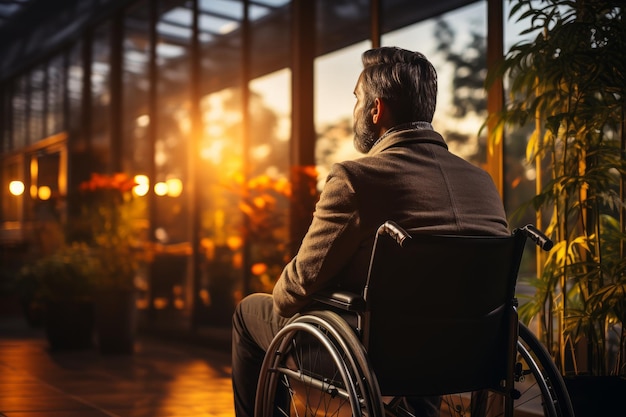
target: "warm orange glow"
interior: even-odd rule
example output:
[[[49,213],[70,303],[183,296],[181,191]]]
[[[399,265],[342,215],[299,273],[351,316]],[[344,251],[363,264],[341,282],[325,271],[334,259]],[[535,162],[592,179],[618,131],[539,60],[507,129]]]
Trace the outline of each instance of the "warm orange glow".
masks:
[[[232,174],[232,178],[235,183],[240,185],[243,184],[244,178],[244,177],[243,173],[239,172],[236,172]]]
[[[258,196],[260,197],[255,197],[253,201],[255,206],[258,208],[263,208],[266,206],[267,202],[262,196]]]
[[[167,195],[171,197],[177,197],[181,195],[183,188],[183,184],[181,180],[177,178],[171,178],[166,181],[167,189]]]
[[[9,184],[9,190],[11,194],[15,196],[19,196],[23,194],[25,189],[24,183],[21,181],[11,181]]]
[[[241,269],[243,266],[243,254],[239,252],[236,253],[232,255],[232,264],[233,268],[237,269]]]
[[[146,127],[149,125],[150,121],[150,117],[147,115],[142,115],[137,117],[136,122],[137,126],[142,127]]]
[[[240,249],[243,243],[243,239],[239,236],[231,236],[229,237],[228,237],[226,242],[228,247],[233,251]]]
[[[267,264],[263,263],[254,263],[256,264],[252,265],[251,270],[252,274],[259,276],[267,272]]]
[[[159,242],[164,242],[168,240],[168,235],[165,229],[163,228],[157,228],[155,231],[155,236]]]
[[[214,258],[215,254],[215,245],[212,239],[208,238],[202,238],[200,241],[200,245],[201,247],[204,251],[206,259],[211,260]]]
[[[134,186],[133,191],[135,195],[140,196],[144,196],[148,193],[149,187],[149,178],[145,175],[135,175],[134,180],[137,185]]]
[[[219,164],[222,159],[222,152],[225,146],[224,142],[218,141],[213,141],[210,145],[205,147],[201,150],[200,155],[202,159],[211,161],[215,164]]]
[[[38,177],[38,161],[37,157],[33,156],[31,159],[30,164],[30,170],[31,178],[34,182]]]
[[[260,175],[258,176],[253,178],[248,181],[248,187],[251,189],[260,189],[269,187],[271,183],[271,179],[269,176],[265,175]]]
[[[154,190],[156,195],[161,196],[165,196],[168,192],[168,187],[167,183],[163,182],[159,182],[154,185]]]
[[[276,181],[275,186],[275,190],[280,193],[289,196],[291,193],[291,186],[289,180],[285,178],[281,178]]]
[[[48,200],[51,196],[51,191],[50,187],[46,186],[42,186],[41,188],[40,186],[37,192],[38,198],[44,201]]]
[[[252,149],[251,153],[253,158],[257,159],[258,160],[262,160],[266,158],[271,153],[271,149],[270,145],[265,144],[265,145],[258,146]]]
[[[204,359],[190,359],[175,368],[176,372],[171,372],[173,377],[169,379],[168,385],[159,396],[159,411],[164,410],[177,415],[182,415],[180,409],[184,410],[186,415],[225,417],[233,417],[233,391],[230,376],[231,372],[230,366],[225,364],[215,365],[213,361],[208,361]]]
[[[143,196],[144,196],[148,193],[149,187],[149,185],[147,184],[140,184],[136,186],[133,189],[134,194],[140,197]]]
[[[204,306],[208,306],[211,304],[211,300],[209,292],[205,289],[201,289],[199,292],[199,297],[201,301]]]
[[[154,308],[158,310],[166,308],[168,304],[168,299],[164,297],[155,297],[153,301]]]
[[[117,190],[123,193],[132,190],[137,185],[134,178],[130,178],[127,174],[118,172],[110,175],[102,174],[93,172],[91,175],[89,180],[83,182],[79,185],[79,189],[82,191],[113,190]]]

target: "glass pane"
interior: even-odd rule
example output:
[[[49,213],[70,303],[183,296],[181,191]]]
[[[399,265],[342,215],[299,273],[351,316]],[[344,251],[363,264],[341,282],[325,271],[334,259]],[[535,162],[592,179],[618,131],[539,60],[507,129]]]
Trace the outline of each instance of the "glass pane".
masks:
[[[434,65],[438,74],[438,100],[433,122],[434,129],[442,134],[452,152],[477,165],[483,165],[486,161],[486,132],[478,137],[479,128],[487,116],[486,97],[484,82],[486,72],[486,1],[480,1],[470,5],[383,35],[381,44],[389,46],[397,46],[423,53]]]
[[[18,149],[27,145],[28,141],[28,117],[27,119],[28,112],[27,108],[28,104],[28,86],[29,80],[27,75],[21,75],[16,81],[16,86],[14,91],[12,107],[13,107],[13,149]]]
[[[129,9],[124,18],[124,33],[122,65],[123,99],[122,111],[122,160],[120,164],[122,171],[133,177],[143,186],[134,189],[135,198],[133,210],[137,228],[141,230],[141,238],[148,240],[150,223],[148,206],[151,168],[153,159],[151,130],[150,109],[150,23],[150,5],[147,0],[142,0]],[[135,276],[135,284],[137,288],[136,304],[139,309],[145,310],[151,305],[150,292],[150,281],[148,263],[140,263]],[[167,262],[165,265],[158,265],[153,270],[171,267]],[[173,296],[171,287],[166,294]],[[179,276],[182,271],[177,271],[172,275]],[[138,175],[143,175],[140,181]]]
[[[123,89],[124,93],[123,102],[123,132],[124,138],[122,142],[123,150],[123,160],[121,165],[124,171],[132,175],[140,174],[147,175],[150,170],[152,155],[150,143],[149,130],[151,121],[149,117],[150,68],[149,5],[147,1],[141,1],[125,16],[125,38],[123,44]]]
[[[46,70],[45,66],[41,66],[31,71],[30,82],[30,97],[29,132],[31,143],[45,138],[44,121],[45,99],[45,92]]]
[[[2,192],[1,196],[2,206],[2,232],[6,233],[6,229],[18,229],[18,225],[12,223],[22,221],[22,210],[24,195],[27,193],[25,181],[23,174],[23,166],[21,158],[13,158],[11,159],[6,159],[2,161]]]
[[[201,112],[205,129],[201,138],[199,174],[201,210],[201,244],[204,254],[202,279],[197,285],[198,318],[201,322],[227,324],[234,304],[233,292],[241,285],[244,247],[244,238],[242,234],[243,220],[238,209],[245,190],[246,181],[243,172],[243,134],[241,89],[233,87],[203,96],[201,100]]]
[[[67,78],[67,91],[69,112],[67,124],[69,132],[69,142],[79,143],[85,139],[82,136],[81,125],[83,110],[82,102],[83,80],[83,63],[81,57],[82,42],[78,42],[69,50],[68,65],[66,76]]]
[[[291,104],[292,99],[289,42],[276,43],[275,39],[290,39],[290,12],[288,0],[274,6],[282,9],[269,9],[251,4],[248,12],[251,22],[250,43],[249,47],[251,74],[249,105],[249,144],[248,148],[249,174],[246,205],[251,210],[246,213],[248,228],[249,259],[245,276],[247,291],[270,292],[289,257],[289,200],[291,117],[292,113]],[[272,12],[272,18],[259,19],[266,12]]]
[[[202,215],[202,247],[207,251],[203,276],[199,284],[197,317],[201,322],[228,324],[236,301],[247,291],[268,291],[285,263],[287,236],[290,116],[291,112],[289,42],[276,43],[276,39],[289,39],[288,1],[275,6],[285,6],[281,11],[255,3],[249,6],[250,30],[249,45],[242,45],[241,28],[244,15],[243,1],[200,1],[200,39],[202,46],[202,96],[201,107],[204,130],[200,146],[200,172]],[[249,63],[245,73],[252,79],[247,97],[240,87],[243,77],[244,47],[248,47]],[[271,11],[275,12],[270,19],[259,19]]]
[[[318,2],[318,29],[317,40],[318,48],[325,53],[316,58],[314,63],[315,103],[315,126],[318,137],[315,151],[318,176],[318,190],[322,188],[332,164],[344,160],[353,159],[363,155],[355,150],[353,144],[353,110],[355,103],[354,88],[362,68],[361,59],[362,52],[371,47],[369,28],[369,9],[356,1],[337,2],[329,0]],[[349,31],[344,30],[349,27]]]
[[[66,86],[64,74],[64,54],[60,54],[50,61],[48,68],[47,95],[48,101],[46,123],[46,129],[45,136],[50,136],[59,133],[65,129],[64,122],[64,118],[65,92]]]
[[[230,21],[239,22],[243,19],[243,13],[244,11],[242,2],[229,0],[199,0],[199,8],[202,15],[210,15],[226,17],[230,18]],[[221,32],[218,30],[214,30],[214,32]]]
[[[0,92],[0,135],[0,153],[4,153],[10,151],[12,148],[12,105],[11,107],[13,90],[12,86],[6,85]]]
[[[254,80],[250,83],[251,93],[249,106],[251,115],[250,126],[250,144],[248,148],[250,165],[250,177],[245,191],[247,195],[243,202],[246,206],[250,251],[248,290],[260,292],[270,292],[275,281],[279,276],[289,256],[289,185],[289,144],[291,124],[290,117],[290,73],[285,69]]]
[[[27,200],[29,213],[35,225],[33,232],[39,253],[44,255],[53,253],[62,244],[64,236],[61,218],[62,205],[61,184],[62,176],[60,172],[64,169],[61,165],[61,152],[47,149],[39,152],[37,156],[33,156],[31,160],[31,199]],[[33,170],[35,163],[37,168]]]
[[[92,91],[92,106],[91,110],[92,130],[91,132],[95,161],[97,165],[93,167],[93,171],[101,172],[108,166],[111,158],[110,130],[110,62],[111,24],[108,22],[100,26],[94,31],[91,75]]]
[[[332,164],[336,162],[358,158],[363,155],[356,150],[353,145],[353,110],[355,103],[354,88],[362,68],[361,59],[362,52],[371,47],[368,41],[356,44],[319,57],[315,61],[315,123],[318,136],[316,147],[316,159],[319,183],[317,188],[321,189]]]
[[[37,196],[40,201],[45,201],[59,197],[60,152],[49,153],[41,153],[37,158],[38,169],[37,170],[37,182],[38,192]]]
[[[201,215],[201,244],[204,254],[202,265],[203,276],[196,284],[196,318],[200,323],[227,325],[234,308],[236,289],[241,287],[244,264],[245,240],[242,231],[244,226],[243,217],[238,209],[244,192],[246,181],[244,166],[244,123],[241,68],[242,49],[241,32],[233,33],[232,29],[240,26],[244,11],[242,1],[221,2],[225,13],[215,13],[218,5],[212,1],[202,1],[200,5],[201,15],[199,22],[202,47],[202,95],[200,105],[204,131],[200,139],[199,172]],[[228,21],[211,19],[211,13],[230,16]]]
[[[159,17],[157,25],[157,51],[158,73],[157,90],[159,96],[157,110],[157,134],[155,146],[156,178],[151,179],[157,193],[156,208],[157,212],[155,237],[160,244],[175,244],[189,241],[188,219],[189,221],[188,191],[186,187],[179,190],[170,189],[168,185],[174,182],[188,185],[189,177],[187,171],[191,131],[190,108],[191,89],[190,80],[190,56],[192,13],[185,6],[186,2],[180,1],[171,9],[166,11]],[[175,33],[169,30],[165,22],[174,22],[180,30]]]

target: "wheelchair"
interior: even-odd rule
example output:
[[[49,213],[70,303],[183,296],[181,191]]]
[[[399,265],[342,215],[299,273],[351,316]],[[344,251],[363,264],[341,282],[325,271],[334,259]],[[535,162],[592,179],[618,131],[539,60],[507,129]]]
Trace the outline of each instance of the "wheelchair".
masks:
[[[518,321],[515,285],[527,237],[548,251],[553,243],[532,225],[517,229],[509,236],[495,237],[410,234],[391,220],[379,227],[375,237],[366,285],[361,294],[331,290],[316,297],[315,306],[296,316],[276,335],[267,351],[259,376],[255,409],[255,417],[294,416],[341,416],[420,417],[406,398],[424,397],[434,399],[440,416],[531,416],[574,417],[572,405],[563,380],[546,349],[526,326]]]

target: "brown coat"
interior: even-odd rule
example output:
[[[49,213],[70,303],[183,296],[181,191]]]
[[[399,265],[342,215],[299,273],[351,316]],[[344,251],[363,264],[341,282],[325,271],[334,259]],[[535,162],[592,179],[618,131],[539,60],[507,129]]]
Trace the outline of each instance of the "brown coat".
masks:
[[[428,129],[408,129],[391,133],[372,148],[368,154],[360,159],[335,164],[332,168],[315,210],[314,217],[298,253],[285,267],[273,290],[274,308],[281,316],[290,317],[309,303],[311,294],[322,288],[334,285],[360,292],[365,279],[374,236],[378,227],[387,220],[392,220],[408,230],[441,234],[506,235],[510,233],[500,195],[488,173],[449,152],[443,139],[438,133]]]

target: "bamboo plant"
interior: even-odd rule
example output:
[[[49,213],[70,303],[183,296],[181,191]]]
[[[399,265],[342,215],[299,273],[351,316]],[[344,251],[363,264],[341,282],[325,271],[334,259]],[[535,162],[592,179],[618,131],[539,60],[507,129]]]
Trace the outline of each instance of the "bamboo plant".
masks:
[[[527,25],[522,34],[527,39],[512,46],[498,67],[490,70],[487,83],[500,79],[508,83],[509,101],[502,113],[491,115],[497,127],[491,138],[499,138],[508,129],[532,124],[535,128],[527,143],[526,160],[537,172],[537,195],[529,202],[537,214],[537,223],[555,242],[552,252],[539,256],[535,296],[522,305],[519,315],[524,322],[537,324],[539,334],[550,349],[564,374],[626,375],[626,280],[624,184],[626,175],[624,124],[626,88],[626,30],[623,18],[624,7],[614,1],[514,0],[509,17]]]

